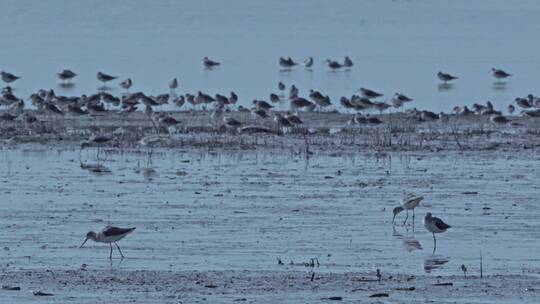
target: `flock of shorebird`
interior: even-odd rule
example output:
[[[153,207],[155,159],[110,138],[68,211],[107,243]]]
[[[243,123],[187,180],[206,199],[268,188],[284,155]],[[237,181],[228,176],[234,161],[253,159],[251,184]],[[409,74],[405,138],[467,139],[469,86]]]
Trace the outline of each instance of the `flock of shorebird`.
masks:
[[[111,226],[107,226],[97,233],[93,231],[88,232],[85,239],[80,247],[81,249],[88,240],[92,240],[96,242],[105,243],[109,244],[110,248],[110,252],[109,259],[112,259],[113,250],[112,245],[114,243],[119,251],[121,258],[125,258],[117,242],[119,241],[132,232],[137,228],[122,228]],[[406,193],[403,198],[399,206],[398,206],[393,209],[393,214],[392,225],[395,225],[395,219],[397,215],[403,211],[406,211],[406,217],[403,223],[405,225],[409,217],[409,210],[413,211],[412,220],[413,230],[414,228],[414,216],[415,208],[419,206],[420,202],[425,198],[422,196],[417,196],[412,193]],[[434,243],[433,250],[433,254],[436,252],[437,244],[435,234],[445,233],[451,226],[446,223],[440,218],[432,216],[431,212],[427,212],[423,220],[423,224],[426,230],[432,234]]]
[[[178,109],[187,104],[201,108],[213,105],[210,116],[213,121],[238,130],[244,123],[225,115],[228,106],[236,104],[240,97],[233,91],[226,95],[219,94],[211,95],[199,91],[195,94],[178,95],[175,90],[180,86],[176,77],[167,84],[171,92],[154,96],[147,95],[142,92],[129,93],[134,83],[129,77],[118,84],[126,91],[120,96],[115,96],[107,92],[107,83],[119,78],[99,71],[96,75],[97,80],[103,84],[99,93],[89,95],[73,96],[58,95],[52,90],[40,90],[29,97],[33,106],[43,113],[51,115],[62,115],[66,113],[74,115],[103,114],[111,108],[117,109],[122,113],[130,113],[138,110],[140,106],[144,106],[144,112],[159,124],[167,127],[178,124],[177,120],[162,113],[157,115],[152,108],[168,104],[170,100]],[[282,127],[293,127],[303,123],[299,113],[303,111],[324,110],[333,105],[330,97],[317,90],[310,90],[306,97],[301,96],[298,88],[293,84],[288,87],[280,81],[277,86],[278,92],[270,94],[268,100],[258,99],[253,100],[251,109],[238,105],[238,111],[250,111],[255,118],[266,119],[272,116],[275,123]],[[401,93],[394,93],[390,102],[377,100],[384,94],[367,88],[361,88],[349,97],[344,96],[339,99],[339,105],[348,112],[353,112],[348,124],[357,125],[368,124],[377,125],[385,122],[379,117],[370,116],[369,112],[377,112],[381,114],[391,108],[400,109],[414,100]],[[15,95],[10,85],[21,78],[9,72],[1,71],[1,80],[7,84],[0,96],[0,105],[8,108],[0,116],[0,120],[9,121],[15,120],[25,109],[25,101]],[[458,115],[470,115],[475,114],[488,115],[494,124],[506,124],[512,121],[488,101],[484,104],[474,103],[471,110],[468,106],[455,107],[451,114]],[[515,103],[508,105],[507,110],[511,115],[518,107],[522,109],[522,115],[540,118],[540,98],[530,94],[528,96],[515,98]],[[406,113],[420,121],[447,120],[449,114],[439,113],[411,108]],[[326,60],[328,67],[332,70],[353,68],[354,62],[346,55],[342,63],[335,60]],[[72,85],[71,81],[78,74],[65,68],[56,75],[62,81],[61,86]],[[300,64],[289,57],[279,57],[279,65],[285,69],[291,69]],[[290,111],[283,114],[273,111],[274,104],[289,99]],[[491,74],[498,82],[513,75],[500,69],[493,68]],[[459,78],[448,73],[438,72],[437,76],[444,85]],[[207,69],[213,69],[221,65],[219,62],[203,57],[203,66]],[[32,123],[38,120],[31,113],[25,113],[21,118],[27,123]],[[304,61],[304,66],[309,70],[314,64],[314,59],[310,57]],[[255,130],[265,131],[264,127]],[[284,97],[288,91],[288,98]]]
[[[118,78],[99,71],[96,75],[97,80],[103,84],[102,91],[96,94],[71,97],[57,95],[53,90],[40,90],[29,97],[33,106],[42,112],[51,115],[63,115],[67,113],[74,115],[101,114],[107,112],[109,107],[116,107],[122,114],[137,111],[139,106],[144,106],[144,113],[151,117],[153,123],[168,127],[181,123],[165,113],[154,113],[154,108],[167,104],[170,100],[179,108],[188,103],[194,107],[206,105],[214,105],[209,117],[232,128],[255,128],[251,126],[244,126],[239,120],[224,115],[227,106],[236,104],[239,98],[235,91],[225,95],[217,94],[213,96],[200,91],[195,94],[178,95],[175,91],[179,85],[177,78],[172,79],[168,85],[170,93],[150,96],[141,92],[129,93],[129,89],[134,85],[130,77],[120,82],[119,86],[127,91],[119,98],[107,92],[106,84]],[[304,123],[298,114],[300,110],[310,111],[325,109],[333,104],[329,96],[315,90],[309,90],[308,97],[300,97],[299,90],[293,83],[288,89],[288,98],[285,97],[287,89],[285,83],[279,82],[277,88],[280,92],[270,94],[269,100],[253,100],[251,109],[239,106],[238,111],[250,111],[255,118],[266,119],[272,115],[275,122],[281,127],[292,127]],[[390,103],[376,100],[384,94],[365,88],[361,88],[350,97],[340,97],[339,104],[348,111],[355,111],[348,123],[356,125],[365,124],[383,124],[381,118],[362,113],[372,110],[382,113],[392,107],[400,110],[406,104],[412,102],[412,98],[400,93],[394,93]],[[8,86],[4,88],[0,97],[0,104],[9,107],[0,116],[1,120],[12,121],[20,115],[25,107],[24,100],[15,96],[12,89],[9,85],[21,78],[13,74],[1,71],[1,78]],[[121,256],[124,257],[117,242],[135,230],[135,228],[121,228],[108,226],[98,233],[92,231],[88,233],[81,247],[89,240],[110,244],[110,258],[112,258],[112,244],[115,244]],[[493,106],[488,100],[485,105],[476,103],[470,109],[466,106],[454,108],[452,115],[489,115],[492,122],[498,124],[505,124],[511,121]],[[522,115],[533,117],[540,117],[540,98],[531,95],[516,98],[515,103],[508,106],[507,110],[511,115],[516,110],[516,106],[522,109]],[[393,209],[392,225],[400,212],[406,211],[405,225],[409,216],[409,209],[413,212],[413,228],[414,226],[414,210],[424,198],[410,193],[405,195],[400,205]],[[424,216],[424,226],[433,236],[435,252],[436,246],[435,234],[442,233],[452,227],[429,212]],[[421,121],[444,120],[449,114],[418,110],[414,108],[406,112]],[[325,63],[331,70],[351,69],[355,65],[347,55],[342,62],[328,59]],[[99,146],[110,141],[111,137],[99,135],[91,137],[81,144],[81,150],[88,146]],[[64,69],[56,75],[64,85],[70,83],[77,75],[74,71]],[[291,111],[284,113],[272,112],[275,103],[285,100],[289,100]],[[291,69],[300,64],[289,57],[279,57],[279,65],[284,69]],[[492,68],[492,75],[498,82],[513,75],[500,69]],[[438,72],[437,76],[444,85],[459,78],[448,73]],[[207,70],[220,66],[219,62],[203,57],[203,65]],[[139,143],[144,146],[149,146],[160,137],[144,137]],[[22,115],[25,123],[33,123],[38,119],[28,112]],[[308,69],[312,69],[315,60],[310,56],[302,64]]]
[[[107,83],[119,78],[99,71],[96,75],[97,80],[103,84],[99,93],[89,95],[73,96],[58,95],[52,90],[40,90],[29,97],[33,106],[43,113],[51,115],[61,115],[68,113],[73,115],[102,114],[112,108],[124,113],[130,113],[138,110],[140,106],[144,106],[144,112],[151,117],[155,123],[169,127],[179,123],[176,119],[163,113],[155,114],[153,108],[168,104],[170,99],[177,109],[183,107],[185,103],[204,108],[213,104],[210,118],[216,122],[232,128],[240,129],[244,123],[225,115],[228,106],[236,104],[240,97],[233,91],[226,95],[219,94],[211,95],[199,91],[195,94],[176,94],[179,83],[176,77],[167,84],[171,92],[154,96],[147,95],[142,92],[129,93],[134,83],[129,77],[118,84],[126,91],[120,96],[115,96],[107,92]],[[277,87],[279,93],[271,93],[268,100],[258,99],[253,100],[251,109],[238,105],[238,111],[250,111],[255,118],[266,119],[272,116],[274,121],[281,127],[293,127],[303,123],[299,113],[303,111],[324,110],[333,105],[330,97],[317,90],[310,90],[306,97],[301,96],[298,88],[293,84],[288,87],[280,81]],[[414,100],[401,93],[395,93],[389,102],[376,100],[383,97],[382,93],[366,88],[360,88],[350,97],[342,96],[338,104],[348,112],[354,112],[349,121],[353,125],[371,124],[377,125],[385,122],[379,117],[370,116],[369,112],[373,111],[381,114],[391,108],[400,109]],[[21,78],[13,74],[2,70],[1,78],[7,85],[0,96],[0,105],[8,108],[0,116],[0,120],[9,121],[15,120],[25,109],[25,101],[15,95],[10,85]],[[506,124],[512,121],[488,101],[484,104],[474,103],[471,110],[468,106],[455,107],[451,114],[458,115],[470,115],[475,114],[488,115],[494,124]],[[518,107],[522,109],[522,115],[540,118],[540,98],[530,94],[526,97],[517,97],[514,104],[508,105],[507,110],[511,115]],[[411,108],[406,113],[420,121],[446,120],[449,114],[439,113]],[[329,59],[325,61],[330,69],[351,69],[355,63],[346,55],[342,63]],[[78,74],[65,68],[56,75],[62,81],[61,86],[72,85],[71,81]],[[285,69],[291,69],[300,64],[289,57],[279,57],[279,65]],[[274,104],[286,100],[290,101],[290,111],[283,114],[273,111]],[[512,76],[504,70],[493,68],[491,72],[493,77],[499,81]],[[445,84],[454,81],[459,77],[439,71],[436,76]],[[203,57],[203,65],[207,70],[221,66],[219,62]],[[38,120],[31,113],[25,113],[21,118],[27,123],[32,123]],[[314,59],[310,57],[304,61],[304,66],[309,69],[314,65]],[[252,125],[248,127],[253,131],[268,131],[262,127],[254,130]],[[288,98],[285,97],[288,89]]]

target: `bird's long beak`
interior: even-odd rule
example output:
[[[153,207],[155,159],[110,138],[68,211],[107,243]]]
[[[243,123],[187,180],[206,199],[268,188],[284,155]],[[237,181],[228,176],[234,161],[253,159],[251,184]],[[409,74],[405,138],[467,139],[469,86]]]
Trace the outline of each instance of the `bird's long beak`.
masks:
[[[88,239],[87,237],[85,240],[79,248],[82,248],[87,241]]]

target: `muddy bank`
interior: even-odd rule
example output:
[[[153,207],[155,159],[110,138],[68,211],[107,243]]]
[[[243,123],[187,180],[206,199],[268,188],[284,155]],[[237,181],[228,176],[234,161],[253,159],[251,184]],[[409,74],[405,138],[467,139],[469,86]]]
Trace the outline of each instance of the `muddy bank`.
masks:
[[[481,279],[477,276],[417,276],[402,274],[383,273],[380,283],[374,272],[368,273],[355,272],[341,273],[326,273],[306,271],[211,271],[207,272],[189,271],[127,271],[113,268],[109,270],[23,271],[12,271],[4,272],[1,278],[2,286],[21,287],[20,291],[0,290],[1,297],[13,303],[23,303],[40,300],[31,292],[39,291],[54,294],[48,298],[56,303],[74,302],[81,303],[93,303],[107,301],[119,303],[222,303],[243,302],[250,303],[329,302],[342,300],[348,303],[370,303],[377,300],[394,303],[417,303],[421,302],[450,303],[531,303],[540,301],[539,278],[525,275],[489,275]]]
[[[208,111],[166,112],[179,121],[178,125],[168,128],[155,126],[144,113],[137,112],[126,115],[112,112],[97,116],[57,116],[37,115],[38,121],[29,125],[18,119],[10,122],[3,122],[0,126],[1,138],[6,146],[21,143],[37,143],[53,145],[68,143],[76,145],[93,134],[105,134],[113,136],[114,140],[106,145],[112,148],[132,148],[138,146],[138,141],[145,136],[161,134],[168,138],[155,146],[171,148],[221,149],[238,150],[271,148],[299,150],[305,153],[316,152],[332,152],[365,150],[405,151],[410,150],[438,151],[443,150],[485,150],[534,149],[540,146],[540,118],[523,117],[519,116],[510,117],[511,122],[501,125],[492,123],[488,116],[472,115],[463,116],[451,115],[442,120],[428,122],[419,120],[404,113],[374,115],[384,122],[378,125],[352,125],[348,123],[353,114],[309,112],[299,114],[304,123],[296,128],[279,128],[272,119],[253,118],[249,112],[230,111],[224,115],[240,120],[242,126],[251,126],[264,127],[268,133],[241,132],[237,129],[224,126],[222,121],[213,121]]]

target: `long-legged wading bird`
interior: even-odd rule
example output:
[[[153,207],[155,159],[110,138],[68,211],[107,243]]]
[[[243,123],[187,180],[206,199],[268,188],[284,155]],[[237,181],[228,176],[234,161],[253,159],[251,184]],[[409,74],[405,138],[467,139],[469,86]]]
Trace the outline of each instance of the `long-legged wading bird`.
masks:
[[[110,245],[110,254],[109,259],[112,259],[112,243],[115,244],[122,258],[125,258],[117,242],[132,232],[136,229],[135,227],[131,228],[120,228],[112,226],[107,226],[98,233],[92,231],[88,232],[85,240],[79,248],[82,248],[86,242],[90,239],[96,242],[107,243]]]
[[[452,227],[439,218],[431,216],[433,215],[429,212],[425,215],[424,220],[424,225],[427,230],[432,233],[434,242],[434,247],[433,252],[435,252],[436,248],[436,240],[435,233],[442,233],[446,231],[448,229]]]
[[[421,196],[417,196],[411,193],[407,193],[409,194],[405,194],[400,206],[398,206],[393,209],[393,216],[392,223],[394,224],[395,219],[398,214],[404,210],[406,211],[406,217],[403,223],[405,225],[408,219],[409,215],[409,210],[412,210],[413,214],[413,225],[414,223],[414,219],[415,215],[414,210],[419,204],[423,199],[423,197]]]

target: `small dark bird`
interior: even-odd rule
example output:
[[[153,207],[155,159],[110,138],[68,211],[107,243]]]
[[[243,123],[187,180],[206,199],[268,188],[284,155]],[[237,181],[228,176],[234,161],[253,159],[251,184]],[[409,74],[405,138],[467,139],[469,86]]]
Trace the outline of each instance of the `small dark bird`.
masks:
[[[3,81],[7,84],[8,84],[17,80],[21,78],[17,76],[8,72],[2,71],[1,70],[0,74],[2,81]]]
[[[384,95],[382,94],[377,92],[369,89],[363,88],[361,88],[357,91],[360,91],[363,97],[370,99],[381,97]]]
[[[506,72],[505,71],[500,69],[492,68],[492,73],[493,77],[499,80],[502,79],[512,76],[513,75]]]
[[[343,68],[344,66],[340,63],[339,62],[328,59],[326,62],[329,68],[332,68],[330,69],[335,70]]]
[[[203,64],[205,68],[210,69],[211,69],[220,65],[220,63],[209,59],[208,57],[204,57],[203,60]]]
[[[106,82],[108,82],[118,78],[119,77],[109,75],[101,72],[99,72],[96,74],[96,78],[101,82],[102,82],[105,87]]]
[[[446,84],[450,81],[457,79],[459,78],[450,74],[441,72],[439,71],[437,74],[438,78]]]
[[[71,70],[65,69],[58,73],[57,72],[57,76],[60,80],[65,81],[69,81],[78,75]]]
[[[462,263],[461,268],[461,269],[464,274],[465,279],[467,276],[467,269],[465,265],[463,264]]]

